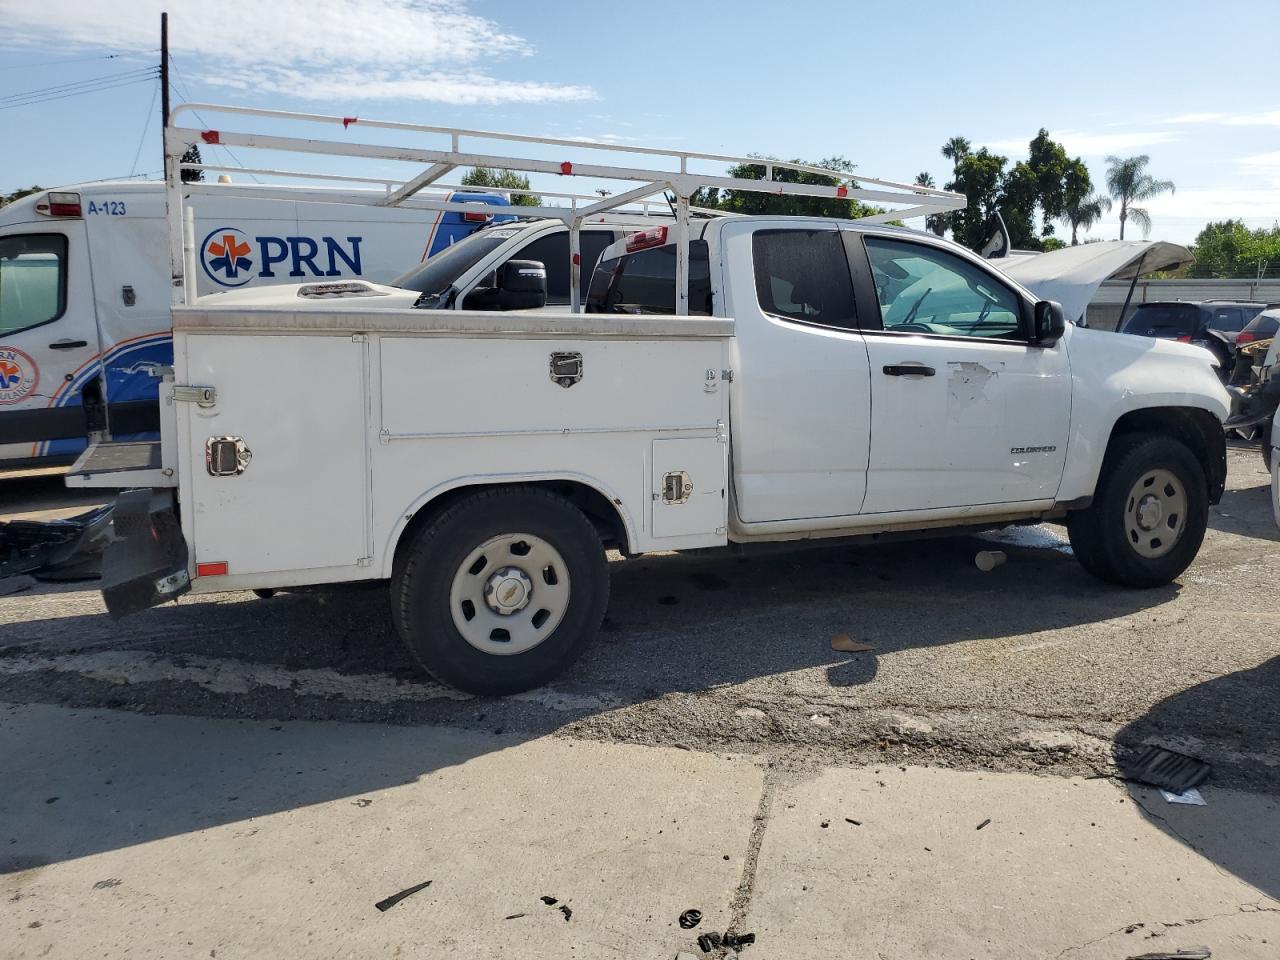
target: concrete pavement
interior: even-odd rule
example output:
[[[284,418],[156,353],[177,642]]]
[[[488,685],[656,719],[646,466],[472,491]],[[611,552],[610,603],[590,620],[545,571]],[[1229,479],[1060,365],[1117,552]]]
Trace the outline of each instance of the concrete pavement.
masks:
[[[0,762],[8,783],[0,798],[0,957],[230,957],[445,956],[520,958],[697,956],[696,933],[731,925],[759,936],[746,957],[865,957],[1110,958],[1207,944],[1217,957],[1274,958],[1280,939],[1280,812],[1274,798],[1209,788],[1207,808],[1173,807],[1154,793],[1104,781],[905,767],[813,767],[793,763],[785,751],[747,756],[454,729],[153,716],[37,705],[0,707]],[[375,902],[427,879],[432,885],[381,913]],[[691,906],[705,914],[698,930],[680,930],[676,917]],[[571,919],[538,899],[544,894],[569,904]]]

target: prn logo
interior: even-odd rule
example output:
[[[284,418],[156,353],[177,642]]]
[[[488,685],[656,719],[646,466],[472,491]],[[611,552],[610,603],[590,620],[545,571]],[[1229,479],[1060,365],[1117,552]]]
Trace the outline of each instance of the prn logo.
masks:
[[[233,227],[220,227],[208,233],[201,246],[201,260],[207,275],[218,284],[229,287],[243,286],[253,278],[253,260],[248,256],[251,250],[250,238],[242,231]]]
[[[0,404],[15,404],[33,393],[39,381],[39,371],[32,357],[23,351],[14,347],[0,346]]]

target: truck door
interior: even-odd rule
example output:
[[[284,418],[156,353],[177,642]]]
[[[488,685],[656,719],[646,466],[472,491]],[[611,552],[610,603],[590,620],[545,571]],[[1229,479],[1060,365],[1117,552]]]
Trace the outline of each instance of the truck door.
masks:
[[[867,348],[857,327],[852,280],[840,230],[830,221],[781,222],[777,230],[757,223],[725,224],[721,233],[724,288],[728,295],[725,313],[736,318],[734,369],[731,404],[732,450],[738,517],[745,523],[793,519],[850,516],[859,513],[865,492],[871,409]]]
[[[47,223],[17,224],[0,239],[0,460],[16,460],[48,455],[73,455],[84,448],[86,432],[81,390],[97,379],[99,347],[84,222],[68,219]]]
[[[871,375],[871,444],[864,514],[1053,499],[1064,468],[1069,427],[1071,391],[1069,363],[1064,344],[1045,349],[1027,343],[1026,298],[988,268],[942,246],[893,237],[847,231],[863,240],[867,260],[854,263],[860,290]]]

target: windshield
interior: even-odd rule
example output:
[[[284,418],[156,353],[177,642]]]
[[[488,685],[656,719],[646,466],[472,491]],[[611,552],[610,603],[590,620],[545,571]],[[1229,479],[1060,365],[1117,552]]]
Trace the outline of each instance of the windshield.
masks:
[[[393,286],[415,291],[430,296],[437,296],[451,287],[459,278],[488,254],[517,232],[510,229],[490,229],[476,232],[432,256],[418,266],[403,274],[392,282]]]
[[[1196,331],[1199,309],[1192,304],[1151,304],[1139,306],[1125,324],[1121,332],[1131,334],[1160,337],[1186,335],[1193,335]]]

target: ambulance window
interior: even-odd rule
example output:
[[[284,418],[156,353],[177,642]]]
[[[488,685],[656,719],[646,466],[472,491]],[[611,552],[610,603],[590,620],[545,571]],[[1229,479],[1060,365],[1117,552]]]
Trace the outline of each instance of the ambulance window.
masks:
[[[47,323],[61,316],[65,309],[67,241],[65,236],[58,234],[33,234],[0,237],[0,335],[7,335]]]
[[[569,235],[567,231],[558,231],[534,240],[512,256],[516,259],[540,261],[544,264],[547,274],[548,303],[568,303],[570,299]],[[583,230],[580,237],[581,259],[581,295],[585,297],[592,272],[603,250],[615,240],[614,232]]]

